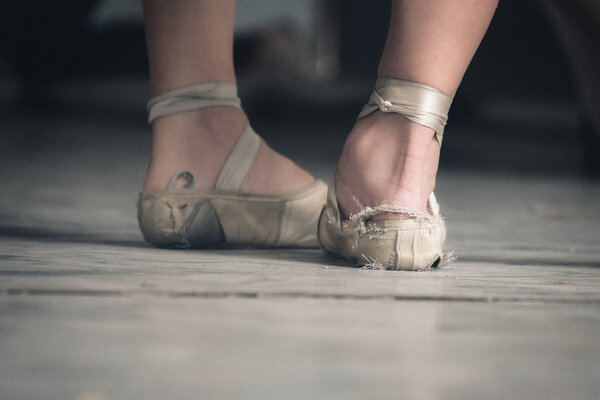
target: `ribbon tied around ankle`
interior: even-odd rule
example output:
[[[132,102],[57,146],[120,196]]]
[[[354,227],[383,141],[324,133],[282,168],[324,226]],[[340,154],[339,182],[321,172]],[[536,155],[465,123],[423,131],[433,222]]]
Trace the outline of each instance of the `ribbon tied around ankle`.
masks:
[[[447,121],[449,109],[453,98],[434,88],[423,84],[392,78],[379,77],[368,103],[364,106],[357,119],[363,118],[378,110],[385,112],[392,112],[401,114],[411,121],[432,128],[436,133],[436,138],[441,146],[444,128]]]
[[[151,123],[156,119],[165,116],[182,112],[200,109],[217,106],[229,106],[241,109],[241,102],[237,94],[237,88],[235,84],[227,82],[207,82],[176,89],[150,99],[147,104],[149,115],[148,121]]]

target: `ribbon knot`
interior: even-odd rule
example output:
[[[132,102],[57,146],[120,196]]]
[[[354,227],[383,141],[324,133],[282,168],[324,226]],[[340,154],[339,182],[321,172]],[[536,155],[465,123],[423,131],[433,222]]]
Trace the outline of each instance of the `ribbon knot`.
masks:
[[[380,107],[381,111],[386,112],[390,111],[390,110],[393,105],[390,101],[386,100],[384,100],[380,105]]]
[[[358,119],[363,118],[379,110],[387,113],[392,112],[401,114],[414,123],[429,127],[435,131],[438,143],[442,144],[443,131],[446,124],[448,111],[452,102],[452,97],[432,87],[422,84],[393,78],[381,77],[377,80],[368,102],[360,112]]]

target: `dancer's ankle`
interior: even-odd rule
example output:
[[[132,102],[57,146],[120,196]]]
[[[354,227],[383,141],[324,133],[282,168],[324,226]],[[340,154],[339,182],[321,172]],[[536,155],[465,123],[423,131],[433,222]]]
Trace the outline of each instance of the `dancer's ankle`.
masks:
[[[152,154],[144,189],[164,189],[167,183],[176,172],[184,169],[193,172],[196,178],[196,187],[203,188],[208,188],[213,186],[221,166],[229,152],[242,132],[248,120],[242,110],[231,107],[212,107],[167,116],[154,121],[153,128]]]
[[[144,190],[165,189],[171,177],[181,170],[187,170],[193,173],[195,178],[194,188],[204,189],[213,188],[226,158],[248,123],[246,116],[241,110],[230,107],[213,107],[205,109],[177,114],[154,121],[152,153]],[[274,151],[262,142],[256,158],[240,187],[241,191],[250,193],[283,194],[299,190],[314,182],[314,178],[290,160]]]
[[[348,138],[341,157],[336,178],[336,191],[341,210],[345,217],[355,213],[367,206],[377,206],[385,203],[424,212],[427,210],[427,200],[434,187],[439,155],[439,147],[432,129],[412,122],[398,114],[377,113],[357,122]],[[383,219],[393,216],[388,216],[384,214]]]

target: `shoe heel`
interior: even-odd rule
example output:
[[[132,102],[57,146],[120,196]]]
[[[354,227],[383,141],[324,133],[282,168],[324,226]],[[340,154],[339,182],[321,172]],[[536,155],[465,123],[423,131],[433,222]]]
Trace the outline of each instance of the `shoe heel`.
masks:
[[[147,241],[158,247],[165,248],[210,248],[217,247],[225,242],[225,236],[218,217],[210,200],[206,199],[192,203],[183,199],[163,199],[147,196],[141,196],[138,205],[138,220],[141,232]]]

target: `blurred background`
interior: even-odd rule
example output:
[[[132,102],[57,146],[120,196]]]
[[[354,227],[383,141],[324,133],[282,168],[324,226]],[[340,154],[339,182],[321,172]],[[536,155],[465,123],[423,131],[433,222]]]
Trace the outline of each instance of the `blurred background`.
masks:
[[[0,130],[2,138],[2,175],[22,173],[24,169],[38,168],[41,182],[52,174],[42,172],[49,164],[62,171],[87,165],[116,174],[133,169],[131,177],[141,184],[149,150],[150,130],[146,122],[145,102],[148,97],[148,71],[140,0],[63,0],[58,8],[55,2],[24,2],[0,0]],[[600,7],[593,1],[521,1],[501,1],[492,25],[468,71],[451,110],[441,162],[443,172],[457,169],[489,173],[555,176],[592,177],[600,176],[600,30]],[[333,170],[345,136],[371,89],[387,29],[389,2],[365,2],[353,0],[239,0],[236,25],[235,58],[242,101],[256,130],[275,148],[324,178]],[[60,158],[68,153],[80,157],[70,163]]]

